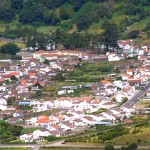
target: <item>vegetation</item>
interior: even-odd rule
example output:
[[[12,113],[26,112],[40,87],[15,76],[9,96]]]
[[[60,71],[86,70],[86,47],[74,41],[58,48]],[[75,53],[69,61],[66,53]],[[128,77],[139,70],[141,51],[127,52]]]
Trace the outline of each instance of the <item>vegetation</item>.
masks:
[[[128,98],[126,97],[124,97],[122,101],[122,102],[119,103],[118,107],[122,106],[122,105],[128,101]]]
[[[10,79],[13,81],[16,81],[17,80],[16,76],[12,75]]]
[[[35,131],[36,130],[40,129],[38,128],[34,127],[36,128],[25,128],[21,131],[21,135],[24,134],[30,133]]]
[[[9,99],[8,97],[7,104],[9,105],[13,105],[16,99],[16,97],[10,97]]]
[[[136,144],[150,143],[150,139],[149,137],[150,133],[149,128],[150,125],[148,121],[139,121],[129,124],[110,126],[101,126],[97,125],[96,128],[92,128],[89,132],[83,132],[80,134],[68,137],[67,139],[66,137],[66,142],[70,142],[85,143],[109,143],[117,145],[122,145],[135,143]]]
[[[7,43],[9,44],[2,45],[0,48],[0,53],[5,54],[17,55],[15,54],[20,51],[20,49],[16,44],[12,43]]]
[[[29,150],[29,148],[27,148],[15,147],[16,148],[10,147],[12,148],[0,148],[0,150]]]
[[[23,58],[21,56],[17,55],[3,54],[0,53],[0,59],[6,59],[17,60],[21,60]]]
[[[69,0],[59,0],[55,3],[51,0],[30,0],[26,1],[22,0],[2,0],[2,4],[0,8],[0,19],[2,20],[0,23],[0,37],[10,38],[13,39],[22,37],[23,42],[27,42],[27,47],[35,47],[38,42],[38,49],[46,49],[46,45],[48,42],[48,40],[55,41],[56,45],[63,45],[67,49],[72,49],[79,48],[84,50],[92,47],[89,46],[97,47],[97,45],[105,45],[107,50],[111,45],[112,49],[116,47],[116,39],[127,38],[139,38],[143,37],[142,32],[146,33],[146,37],[149,37],[149,28],[150,6],[148,0],[139,1],[139,0],[135,3],[134,1],[124,0],[117,1],[117,0],[110,1],[106,0],[79,0],[75,1]],[[50,32],[54,33],[53,39],[47,37]],[[97,33],[94,36],[88,33]],[[43,32],[47,35],[38,33],[39,32]],[[79,34],[78,31],[79,31],[85,34]],[[67,30],[70,34],[66,34]],[[91,40],[93,45],[90,45]]]
[[[102,26],[102,28],[104,31],[102,35],[104,44],[105,45],[107,50],[109,49],[109,47],[113,48],[113,50],[116,46],[117,48],[117,41],[119,38],[119,30],[117,26],[114,22],[106,21],[105,21]]]
[[[52,0],[43,0],[45,1],[37,0],[30,0],[26,1],[22,0],[1,0],[0,12],[0,16],[1,20],[5,22],[5,26],[11,22],[17,26],[17,23],[25,25],[29,24],[36,26],[45,26],[43,25],[52,26],[59,26],[63,30],[70,30],[75,24],[78,30],[87,30],[95,23],[99,25],[106,19],[112,20],[115,18],[120,27],[121,31],[126,31],[127,27],[135,24],[140,22],[142,20],[143,22],[145,18],[147,21],[150,14],[149,9],[150,4],[148,0],[141,0],[143,1],[137,0],[138,1],[122,0],[119,1],[115,0],[111,1],[105,0],[78,0],[74,1],[70,0],[58,0],[55,2]]]
[[[91,134],[88,136],[89,135],[75,137],[66,139],[66,142],[76,142],[83,143],[87,142],[94,143],[103,143],[107,141],[111,140],[115,138],[123,135],[128,134],[128,129],[126,129],[123,127],[119,125],[117,126],[116,127],[116,128],[111,129],[106,131],[106,132],[102,130],[105,130],[106,128],[97,128],[98,132]],[[101,129],[101,132],[100,130]]]
[[[50,64],[49,60],[45,59],[43,63],[44,64],[49,65]]]
[[[138,148],[137,144],[133,143],[131,144],[130,144],[126,147],[122,147],[121,150],[137,150]]]
[[[105,150],[115,150],[113,146],[111,145],[106,145],[104,149]]]
[[[71,150],[69,149],[74,150],[80,150],[78,149],[83,150],[92,150],[90,149],[95,150],[105,150],[103,148],[97,147],[92,147],[88,146],[82,147],[78,146],[80,147],[71,147],[67,146],[66,148],[65,144],[63,147],[52,147],[54,146],[48,147],[44,147],[44,145],[41,149],[40,147],[40,150]]]
[[[94,112],[92,112],[93,115],[103,113],[101,112],[105,112],[109,109],[104,108],[100,108],[98,111]]]
[[[122,127],[118,127],[118,128],[111,130],[110,130],[106,133],[104,133],[101,137],[102,141],[110,140],[120,136],[128,133],[128,130]]]
[[[121,147],[121,150],[137,150],[138,148],[137,144],[133,143],[130,144],[126,147]],[[115,150],[114,146],[110,145],[106,145],[104,149],[105,150]]]
[[[54,80],[63,81],[65,80],[65,78],[61,72],[59,72],[56,74],[57,75],[53,77]]]
[[[73,79],[77,81],[78,82],[94,82],[98,81],[99,83],[99,81],[104,79],[104,75],[112,72],[113,67],[114,63],[110,62],[104,62],[93,64],[91,64],[87,62],[83,62],[81,66],[79,65],[76,66],[76,70],[74,71],[69,71],[67,75],[66,76],[67,79]],[[94,71],[94,75],[93,73]]]
[[[50,142],[51,141],[55,141],[61,138],[51,135],[48,136],[46,136],[45,139],[46,140]]]
[[[16,136],[20,136],[21,134],[21,130],[22,132],[23,127],[16,125],[14,125],[7,123],[6,122],[1,120],[0,123],[0,142],[3,143],[9,143],[11,141],[16,140]]]

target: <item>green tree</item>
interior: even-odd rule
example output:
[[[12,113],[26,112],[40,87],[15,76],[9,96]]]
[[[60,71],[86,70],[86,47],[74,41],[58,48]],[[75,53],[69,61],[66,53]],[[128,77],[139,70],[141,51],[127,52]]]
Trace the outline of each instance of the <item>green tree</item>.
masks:
[[[62,8],[61,6],[59,13],[60,13],[60,17],[65,20],[70,18],[72,16],[73,12],[73,10],[72,5],[69,4],[65,4]]]
[[[16,76],[12,75],[10,79],[13,81],[16,81],[17,80]]]
[[[13,18],[15,14],[14,13],[13,9],[12,8],[11,1],[9,0],[1,0],[0,3],[0,20],[9,21],[11,21]]]
[[[10,124],[2,120],[0,120],[0,139],[1,143],[8,143],[12,141],[12,140],[16,140],[16,136],[20,136],[21,134],[21,130],[22,132],[23,127],[16,125]]]
[[[102,26],[103,31],[102,36],[104,45],[106,46],[106,50],[109,50],[110,48],[114,48],[113,49],[119,45],[117,45],[117,41],[119,38],[119,31],[118,27],[114,22],[110,21],[105,21]]]
[[[61,72],[59,72],[59,74],[58,72],[54,78],[56,80],[60,81],[64,81],[65,79],[65,78]]]
[[[138,145],[134,143],[129,144],[127,147],[121,147],[121,150],[137,150],[138,149]]]
[[[57,137],[52,135],[48,135],[50,136],[45,137],[46,140],[50,142],[51,141],[55,141],[60,138]]]
[[[15,103],[16,98],[14,97],[10,97],[12,98],[8,98],[7,103],[9,105],[13,105],[14,101]]]
[[[12,8],[16,10],[17,11],[23,8],[24,2],[24,0],[11,0],[11,2]]]
[[[30,1],[27,3],[26,4],[21,11],[19,17],[19,21],[24,24],[28,23],[33,24],[42,24],[44,21],[45,10],[46,12],[47,8],[45,7],[40,3],[35,3],[32,1]]]
[[[36,95],[35,95],[37,98],[41,96],[42,95],[42,91],[41,90],[37,90],[39,91],[36,91]]]
[[[125,96],[123,99],[124,102],[127,102],[128,100],[127,96],[126,98]]]
[[[41,84],[40,84],[37,82],[32,86],[37,87],[38,85],[38,88],[42,88]]]
[[[79,30],[80,31],[84,30],[88,28],[92,22],[92,18],[88,17],[90,16],[85,16],[80,18],[79,18],[76,24]]]
[[[15,125],[13,126],[9,126],[8,129],[13,135],[13,136],[17,136],[21,135],[21,130],[22,132],[23,128],[24,127]]]
[[[115,150],[113,146],[111,145],[106,145],[104,149],[105,150]]]
[[[150,31],[150,22],[148,22],[145,26],[144,31]]]
[[[127,38],[135,38],[139,37],[140,33],[140,31],[138,30],[134,30],[130,31],[127,35]]]
[[[12,43],[7,43],[9,44],[5,44],[0,47],[0,53],[7,54],[16,55],[16,53],[20,51],[20,49],[16,44]]]
[[[131,144],[129,144],[128,148],[127,146],[127,150],[137,150],[138,148],[137,144],[133,143]]]
[[[45,59],[43,63],[44,64],[50,65],[48,64],[50,64],[49,60]]]

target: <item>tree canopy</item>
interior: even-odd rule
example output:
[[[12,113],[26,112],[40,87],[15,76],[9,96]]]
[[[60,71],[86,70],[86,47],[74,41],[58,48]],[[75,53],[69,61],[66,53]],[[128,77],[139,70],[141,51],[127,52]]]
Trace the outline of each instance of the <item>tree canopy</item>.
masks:
[[[119,38],[119,30],[117,24],[116,24],[113,22],[109,21],[105,21],[102,26],[103,31],[104,29],[102,36],[103,38],[103,42],[106,47],[106,49],[109,49],[110,47],[113,48],[117,47],[117,41]]]
[[[115,150],[113,146],[111,145],[106,145],[104,149],[105,150]]]
[[[16,44],[12,43],[7,43],[9,44],[5,44],[0,47],[0,53],[7,54],[16,55],[16,53],[20,51],[20,49]]]
[[[11,141],[16,139],[16,136],[20,136],[21,134],[21,130],[22,132],[23,127],[17,125],[13,125],[6,122],[2,120],[0,120],[0,142],[3,143],[7,143]]]

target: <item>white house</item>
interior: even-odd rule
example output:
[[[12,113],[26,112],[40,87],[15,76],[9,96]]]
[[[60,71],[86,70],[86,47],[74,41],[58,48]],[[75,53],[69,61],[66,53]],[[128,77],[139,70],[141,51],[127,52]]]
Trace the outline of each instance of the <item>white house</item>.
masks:
[[[34,141],[34,137],[33,133],[27,133],[29,134],[24,134],[20,136],[20,139],[23,140],[23,141],[28,143],[29,142],[33,142]],[[37,137],[36,136],[36,138],[37,138]]]
[[[121,58],[118,54],[114,53],[107,52],[106,55],[108,57],[108,61],[119,61],[124,58],[122,56]]]

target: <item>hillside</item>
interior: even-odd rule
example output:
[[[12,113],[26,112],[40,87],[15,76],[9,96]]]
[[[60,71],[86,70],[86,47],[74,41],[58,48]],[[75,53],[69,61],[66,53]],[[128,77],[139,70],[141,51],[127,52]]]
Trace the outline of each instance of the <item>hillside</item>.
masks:
[[[1,36],[4,31],[23,27],[28,27],[32,26],[36,27],[39,32],[47,33],[51,31],[55,31],[57,28],[63,31],[72,32],[77,31],[82,32],[84,31],[90,33],[99,33],[102,31],[101,27],[102,23],[106,20],[111,20],[118,24],[119,28],[122,33],[136,29],[141,31],[145,29],[145,25],[149,22],[150,18],[150,0],[75,0],[77,1],[71,0],[13,0],[1,0],[0,11],[0,30]]]

